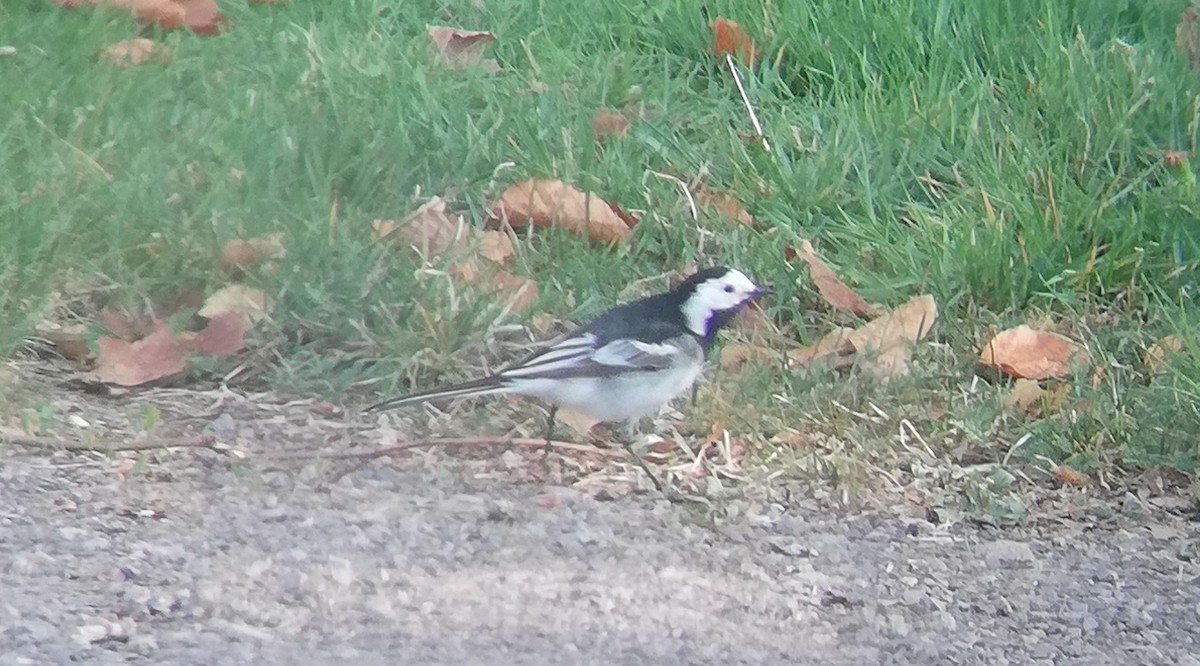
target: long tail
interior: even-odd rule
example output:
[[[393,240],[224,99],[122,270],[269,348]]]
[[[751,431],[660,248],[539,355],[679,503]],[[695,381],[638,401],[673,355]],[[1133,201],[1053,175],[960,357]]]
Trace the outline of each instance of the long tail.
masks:
[[[367,407],[364,411],[369,412],[381,411],[414,404],[440,399],[474,397],[507,392],[509,388],[509,380],[500,376],[491,376],[422,392],[388,399]]]

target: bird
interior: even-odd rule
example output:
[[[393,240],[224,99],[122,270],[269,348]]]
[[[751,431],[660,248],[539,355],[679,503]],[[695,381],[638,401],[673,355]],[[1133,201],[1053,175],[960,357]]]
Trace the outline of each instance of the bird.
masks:
[[[602,422],[632,421],[654,412],[693,386],[700,377],[719,330],[749,303],[772,292],[736,269],[719,265],[696,271],[673,289],[614,307],[591,321],[507,367],[485,377],[384,400],[365,408],[370,413],[436,400],[512,394],[543,400],[550,405],[546,438],[549,445],[558,408],[567,407]],[[621,443],[661,491],[660,483],[626,441]]]

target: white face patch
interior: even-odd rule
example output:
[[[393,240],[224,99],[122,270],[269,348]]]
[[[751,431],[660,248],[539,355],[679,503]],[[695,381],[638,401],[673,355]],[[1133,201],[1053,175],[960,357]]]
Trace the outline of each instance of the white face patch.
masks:
[[[713,313],[737,308],[751,299],[759,292],[759,288],[745,275],[738,270],[730,269],[724,274],[699,284],[696,289],[683,306],[683,312],[687,326],[693,333],[703,336],[707,334],[707,324]]]

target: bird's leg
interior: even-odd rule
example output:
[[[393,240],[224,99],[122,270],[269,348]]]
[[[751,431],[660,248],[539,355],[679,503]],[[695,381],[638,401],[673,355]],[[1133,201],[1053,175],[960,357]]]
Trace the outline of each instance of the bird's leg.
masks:
[[[657,477],[651,470],[642,457],[635,452],[632,447],[633,434],[631,427],[624,429],[623,433],[618,433],[617,437],[624,448],[650,479],[658,492],[663,492],[663,486]]]
[[[558,405],[554,404],[550,406],[548,413],[547,426],[545,436],[545,445],[543,451],[544,454],[543,459],[547,461],[552,450],[552,445],[553,433],[556,421],[556,416],[558,409]]]

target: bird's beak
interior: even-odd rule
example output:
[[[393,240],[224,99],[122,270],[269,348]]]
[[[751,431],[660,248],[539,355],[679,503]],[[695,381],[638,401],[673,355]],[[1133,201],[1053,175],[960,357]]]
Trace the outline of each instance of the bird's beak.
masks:
[[[767,296],[773,295],[774,291],[771,287],[759,286],[752,292],[751,297],[753,299],[758,299]]]

